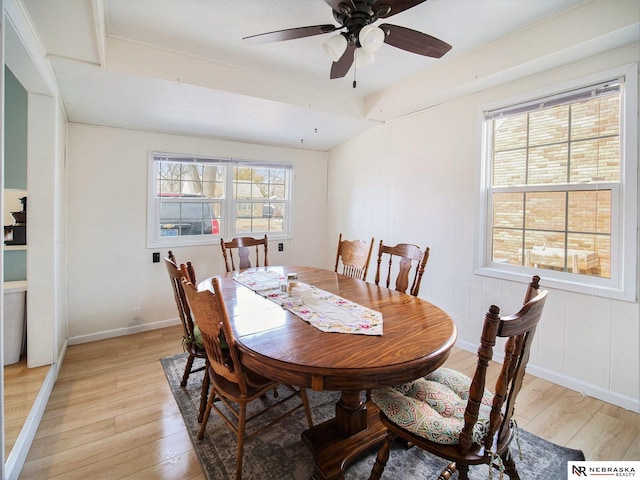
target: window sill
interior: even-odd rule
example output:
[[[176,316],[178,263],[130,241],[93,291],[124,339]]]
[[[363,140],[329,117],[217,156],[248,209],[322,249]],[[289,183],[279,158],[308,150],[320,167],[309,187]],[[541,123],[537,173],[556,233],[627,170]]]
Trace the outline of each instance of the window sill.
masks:
[[[198,246],[220,245],[221,238],[225,238],[227,241],[233,238],[246,237],[251,237],[258,238],[263,237],[266,233],[239,233],[232,237],[222,237],[218,235],[210,237],[194,239],[190,239],[187,237],[161,237],[165,240],[147,242],[147,248],[150,249],[187,247]],[[283,235],[267,234],[269,243],[277,241],[290,240],[292,236],[281,234]]]
[[[608,279],[542,269],[531,268],[493,264],[495,265],[478,268],[474,271],[476,275],[524,283],[528,283],[533,275],[539,275],[542,279],[541,283],[546,288],[556,289],[562,291],[573,292],[588,295],[593,295],[610,299],[631,302],[636,302],[636,293],[627,291],[622,287],[614,285],[612,281]]]

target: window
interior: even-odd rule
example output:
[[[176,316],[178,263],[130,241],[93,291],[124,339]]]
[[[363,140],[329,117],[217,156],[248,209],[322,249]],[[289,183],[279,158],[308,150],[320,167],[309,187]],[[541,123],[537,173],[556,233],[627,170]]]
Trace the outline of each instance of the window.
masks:
[[[286,230],[285,215],[288,208],[287,196],[288,182],[288,171],[281,168],[270,168],[263,166],[256,167],[244,164],[234,168],[234,199],[236,200],[235,229],[236,233],[268,232],[281,234]]]
[[[220,237],[250,236],[267,234],[271,237],[288,237],[290,232],[291,165],[243,162],[226,159],[191,157],[154,153],[150,159],[150,171],[148,213],[148,247],[208,244],[218,241]]]
[[[635,299],[635,286],[625,285],[625,269],[635,272],[636,258],[635,238],[637,179],[635,172],[635,152],[628,137],[636,127],[635,117],[624,110],[631,104],[625,97],[629,93],[624,77],[615,77],[582,87],[499,108],[488,109],[483,112],[484,134],[484,212],[483,273],[531,273],[531,269],[543,271],[539,275],[567,284],[600,288],[604,291],[631,294]],[[627,283],[634,283],[634,276],[627,271]]]

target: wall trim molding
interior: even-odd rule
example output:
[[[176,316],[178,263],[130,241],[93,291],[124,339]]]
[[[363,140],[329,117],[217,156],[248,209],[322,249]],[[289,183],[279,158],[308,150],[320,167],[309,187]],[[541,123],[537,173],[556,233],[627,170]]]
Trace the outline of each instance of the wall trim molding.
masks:
[[[125,327],[88,334],[74,336],[67,338],[68,346],[92,342],[141,332],[163,328],[181,324],[179,318],[176,317],[164,320]]]

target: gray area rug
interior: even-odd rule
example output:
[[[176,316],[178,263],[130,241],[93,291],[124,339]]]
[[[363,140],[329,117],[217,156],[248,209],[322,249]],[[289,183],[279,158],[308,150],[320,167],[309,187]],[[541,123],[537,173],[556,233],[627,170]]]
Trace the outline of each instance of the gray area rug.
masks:
[[[199,441],[196,437],[200,425],[197,421],[202,373],[191,374],[186,388],[181,388],[180,383],[186,360],[186,354],[180,354],[160,360],[208,480],[223,480],[235,478],[235,460],[236,440],[235,435],[223,422],[215,412],[211,414],[204,439]],[[313,457],[299,436],[307,427],[304,411],[300,409],[293,414],[246,442],[243,463],[243,478],[254,480],[308,480],[313,470]],[[519,441],[522,458],[518,455],[515,440],[512,445],[521,480],[554,480],[567,478],[567,461],[584,460],[583,452],[555,445],[520,429]],[[406,449],[401,446],[394,446],[382,478],[396,480],[435,479],[448,462],[415,448]],[[335,403],[339,397],[339,392],[316,392],[308,390],[314,423],[320,423],[335,415]],[[345,473],[346,480],[367,479],[375,460],[376,451],[372,451],[350,466]],[[483,480],[489,478],[489,470],[486,465],[470,467],[470,480]],[[499,478],[498,471],[494,470],[493,479]]]

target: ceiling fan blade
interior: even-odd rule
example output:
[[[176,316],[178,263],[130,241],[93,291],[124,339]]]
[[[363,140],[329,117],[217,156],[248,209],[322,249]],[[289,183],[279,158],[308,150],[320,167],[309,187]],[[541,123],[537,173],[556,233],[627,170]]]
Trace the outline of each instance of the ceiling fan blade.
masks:
[[[347,46],[345,51],[341,57],[337,62],[333,62],[331,69],[330,75],[330,79],[341,78],[345,76],[351,67],[354,61],[355,51],[355,45],[351,44]]]
[[[380,28],[384,29],[386,34],[384,42],[397,48],[421,55],[437,58],[441,57],[450,50],[452,46],[439,39],[421,32],[404,27],[388,24],[381,24]]]
[[[296,39],[306,37],[318,35],[332,32],[343,27],[337,27],[331,24],[326,24],[320,25],[294,28],[276,31],[244,37],[244,40],[248,43],[253,45],[281,41]]]
[[[354,0],[325,0],[325,4],[326,2],[334,11],[342,13],[346,13],[341,10],[340,5],[343,4],[347,6],[353,10],[351,11],[356,11],[356,7],[353,1]]]
[[[427,0],[379,0],[372,5],[373,12],[377,12],[379,7],[386,6],[390,7],[389,13],[385,14],[379,14],[379,18],[387,18],[394,15],[411,8],[417,5],[425,2]]]

